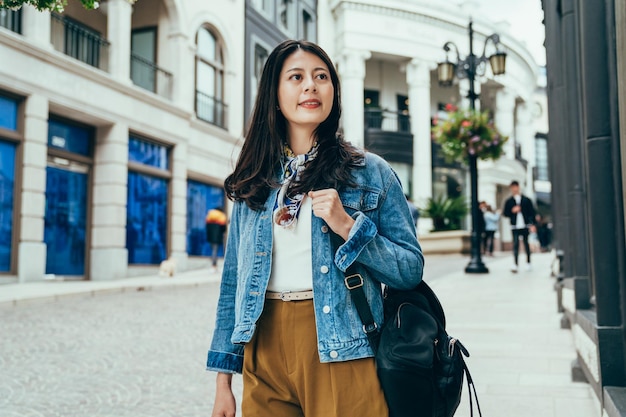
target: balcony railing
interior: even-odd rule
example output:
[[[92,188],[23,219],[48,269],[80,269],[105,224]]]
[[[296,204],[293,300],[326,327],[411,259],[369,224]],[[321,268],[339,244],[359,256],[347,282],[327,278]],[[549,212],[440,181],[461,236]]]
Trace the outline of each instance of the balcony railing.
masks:
[[[8,29],[14,32],[21,34],[22,30],[21,29],[22,24],[21,13],[21,9],[15,11],[8,9],[0,9],[0,26]]]
[[[408,115],[408,111],[403,111],[397,112],[384,109],[374,108],[366,108],[364,111],[364,121],[365,129],[368,130],[372,129],[385,131],[410,133],[410,116]]]
[[[63,53],[87,64],[106,71],[108,70],[108,52],[109,42],[105,39],[101,37],[99,33],[69,18],[56,14],[52,14],[51,25],[51,40],[55,49]]]
[[[211,123],[220,127],[225,128],[228,106],[217,98],[205,94],[199,91],[196,91],[196,113],[198,118],[204,121]]]
[[[365,128],[364,137],[364,142],[365,146],[368,150],[381,156],[390,162],[404,163],[409,164],[413,164],[413,136],[410,132],[410,119],[409,115],[403,112],[398,112],[377,108],[366,108],[364,111],[364,124]]]
[[[151,61],[131,52],[131,78],[134,84],[168,99],[172,99],[172,74],[164,70]]]

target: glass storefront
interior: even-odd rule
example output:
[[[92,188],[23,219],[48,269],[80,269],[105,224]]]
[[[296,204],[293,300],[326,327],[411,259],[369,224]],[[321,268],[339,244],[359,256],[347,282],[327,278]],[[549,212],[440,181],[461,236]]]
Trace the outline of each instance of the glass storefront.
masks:
[[[90,157],[93,153],[93,142],[91,139],[93,136],[93,129],[72,125],[54,119],[50,119],[48,127],[48,148],[61,150],[77,154],[83,156]]]
[[[209,210],[220,207],[224,208],[224,192],[222,188],[206,184],[191,180],[188,180],[187,187],[187,253],[192,256],[211,256],[211,249],[210,245],[207,241],[205,227],[205,218]],[[224,248],[220,248],[220,256],[223,249]]]
[[[167,217],[168,211],[169,185],[167,179],[139,172],[129,171],[128,178],[127,220],[126,233],[126,244],[129,264],[158,264],[167,258]],[[169,167],[169,148],[136,138],[131,137],[129,141],[129,161],[168,171]]]
[[[81,277],[85,275],[87,235],[87,220],[90,165],[72,159],[84,160],[84,157],[91,158],[93,154],[93,145],[94,129],[51,118],[48,123],[48,145],[49,153],[46,171],[46,201],[44,223],[44,240],[47,252],[46,265],[46,274]]]
[[[17,130],[17,112],[18,108],[17,101],[6,97],[0,96],[0,127],[3,128],[14,131]]]
[[[17,144],[9,141],[0,139],[0,273],[5,272],[11,272],[11,264],[13,232],[12,228],[14,212],[15,168],[15,161]],[[17,100],[2,96],[0,96],[0,134],[2,130],[13,131],[17,131],[17,120],[18,104]]]
[[[70,162],[57,165],[54,161],[61,162],[58,158],[51,158],[46,169],[46,207],[44,237],[47,252],[46,269],[47,274],[83,276],[85,269],[85,259],[87,212],[88,166]]]
[[[15,169],[15,155],[16,145],[9,142],[0,141],[0,272],[9,272],[11,268],[12,232]]]

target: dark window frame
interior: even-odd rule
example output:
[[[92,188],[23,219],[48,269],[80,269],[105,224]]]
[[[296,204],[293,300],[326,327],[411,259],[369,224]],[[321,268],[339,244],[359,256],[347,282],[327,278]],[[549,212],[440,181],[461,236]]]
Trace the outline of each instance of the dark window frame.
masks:
[[[168,169],[164,169],[128,160],[128,176],[132,173],[150,177],[160,180],[164,180],[167,188],[167,196],[165,220],[165,232],[163,248],[165,252],[165,260],[171,255],[171,232],[170,228],[172,213],[172,197],[173,159],[173,154],[174,146],[148,137],[130,130],[129,135],[129,143],[131,137],[137,140],[164,147],[168,150]],[[129,255],[128,267],[154,266],[154,264],[130,263],[130,257]],[[129,226],[128,207],[126,213],[126,226],[127,232]],[[128,249],[128,242],[126,239],[125,248]],[[127,188],[127,195],[131,191]]]
[[[227,105],[225,101],[226,93],[226,76],[224,45],[222,39],[218,34],[217,30],[208,25],[203,25],[197,30],[195,42],[196,46],[195,63],[194,69],[195,73],[195,91],[194,110],[198,119],[217,126],[227,130]],[[199,90],[199,73],[198,69],[200,65],[204,65],[212,69],[214,74],[213,97],[206,92]],[[200,33],[204,30],[215,40],[215,56],[211,58],[203,55],[200,49],[199,41]],[[207,117],[203,117],[199,111],[199,99],[200,95],[206,97],[213,101],[213,109],[212,121]]]

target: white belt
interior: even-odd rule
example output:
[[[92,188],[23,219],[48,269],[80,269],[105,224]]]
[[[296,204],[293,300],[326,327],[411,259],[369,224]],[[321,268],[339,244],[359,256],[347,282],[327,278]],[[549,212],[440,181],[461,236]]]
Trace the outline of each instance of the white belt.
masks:
[[[272,292],[266,292],[266,299],[275,300],[281,300],[286,302],[289,301],[297,301],[313,299],[313,293],[312,289],[307,291],[294,291]]]

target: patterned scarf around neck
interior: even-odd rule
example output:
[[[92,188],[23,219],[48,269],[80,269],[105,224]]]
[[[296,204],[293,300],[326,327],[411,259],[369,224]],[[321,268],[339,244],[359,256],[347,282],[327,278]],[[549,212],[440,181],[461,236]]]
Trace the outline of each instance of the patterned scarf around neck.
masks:
[[[305,169],[308,162],[314,160],[318,152],[318,145],[316,141],[307,154],[295,155],[288,145],[284,145],[284,165],[285,169],[283,182],[279,191],[274,207],[274,222],[279,226],[288,228],[295,227],[305,193],[302,193],[294,195],[290,195],[289,191],[292,185],[299,181],[302,173]]]

